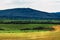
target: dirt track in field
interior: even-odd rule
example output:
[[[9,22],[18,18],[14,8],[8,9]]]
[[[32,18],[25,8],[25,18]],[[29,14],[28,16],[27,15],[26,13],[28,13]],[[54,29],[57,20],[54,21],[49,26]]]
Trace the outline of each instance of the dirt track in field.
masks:
[[[51,31],[41,32],[36,32],[24,33],[0,33],[0,40],[60,40],[60,25],[56,25],[58,26],[51,26],[55,28],[55,31]]]
[[[60,31],[60,25],[56,25],[58,26],[53,26],[54,29],[55,27],[55,31]]]

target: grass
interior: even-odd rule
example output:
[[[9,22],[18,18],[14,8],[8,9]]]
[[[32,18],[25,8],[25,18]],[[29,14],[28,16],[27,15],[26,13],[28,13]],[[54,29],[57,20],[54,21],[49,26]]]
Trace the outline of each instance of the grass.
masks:
[[[19,29],[24,28],[32,28],[41,26],[42,27],[51,27],[59,24],[0,24],[0,28],[4,29],[6,30],[0,30],[0,40],[60,40],[60,31],[57,32],[53,31],[48,31],[38,30],[40,31],[36,30],[29,30],[23,31],[25,30],[22,31]]]
[[[26,28],[30,28],[33,29],[31,28],[42,27],[51,27],[55,25],[59,25],[57,24],[0,24],[0,33],[3,32],[1,33],[5,32],[9,32],[7,33],[12,32],[14,33],[15,31],[15,33],[20,32],[32,32],[39,31],[37,30],[25,30],[21,31],[20,29]],[[39,22],[45,22],[49,21],[47,22],[53,21],[51,22],[56,22],[57,20],[0,20],[0,22],[8,22],[15,21],[13,22],[18,21],[23,21],[21,22],[26,21]],[[44,31],[45,30],[38,30],[40,31]],[[59,22],[60,21],[58,21],[58,22]]]
[[[0,24],[0,29],[2,29],[1,28],[5,30],[0,30],[0,34],[1,33],[4,33],[2,32],[7,33],[5,32],[11,33],[9,32],[13,33],[16,32],[14,33],[23,32],[35,32],[39,30],[27,30],[23,31],[25,30],[21,31],[20,29],[25,28],[33,28],[41,26],[42,27],[52,27],[53,25],[57,25],[55,24]],[[40,30],[38,31],[42,31],[44,30]]]
[[[43,26],[41,27],[49,27],[57,24],[0,24],[0,27],[4,27],[11,28],[19,28],[28,27],[32,28],[33,27]]]

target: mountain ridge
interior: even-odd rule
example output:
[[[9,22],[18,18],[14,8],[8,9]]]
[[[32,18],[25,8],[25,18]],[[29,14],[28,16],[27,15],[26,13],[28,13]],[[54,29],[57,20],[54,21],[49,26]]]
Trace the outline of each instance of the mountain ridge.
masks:
[[[0,10],[0,18],[1,18],[14,19],[40,19],[38,20],[43,19],[60,19],[60,12],[52,13],[45,12],[33,9],[29,8],[16,8],[12,9]]]

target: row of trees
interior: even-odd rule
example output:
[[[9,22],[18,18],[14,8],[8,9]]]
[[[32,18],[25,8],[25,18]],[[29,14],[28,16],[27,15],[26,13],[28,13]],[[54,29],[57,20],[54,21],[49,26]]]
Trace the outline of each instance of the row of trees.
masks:
[[[60,24],[60,22],[55,22],[47,21],[43,22],[45,21],[12,21],[8,22],[0,21],[0,24]]]

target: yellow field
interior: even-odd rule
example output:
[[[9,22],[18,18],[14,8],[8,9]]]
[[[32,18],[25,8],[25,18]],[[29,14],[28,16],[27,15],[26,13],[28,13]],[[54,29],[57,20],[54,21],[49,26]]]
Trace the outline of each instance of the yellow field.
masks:
[[[49,31],[41,32],[43,31],[39,32],[35,32],[25,33],[0,33],[0,40],[60,40],[60,30],[58,30],[57,27],[55,31]],[[58,25],[58,27],[59,27],[59,26]],[[57,30],[57,31],[56,32],[56,30]]]

